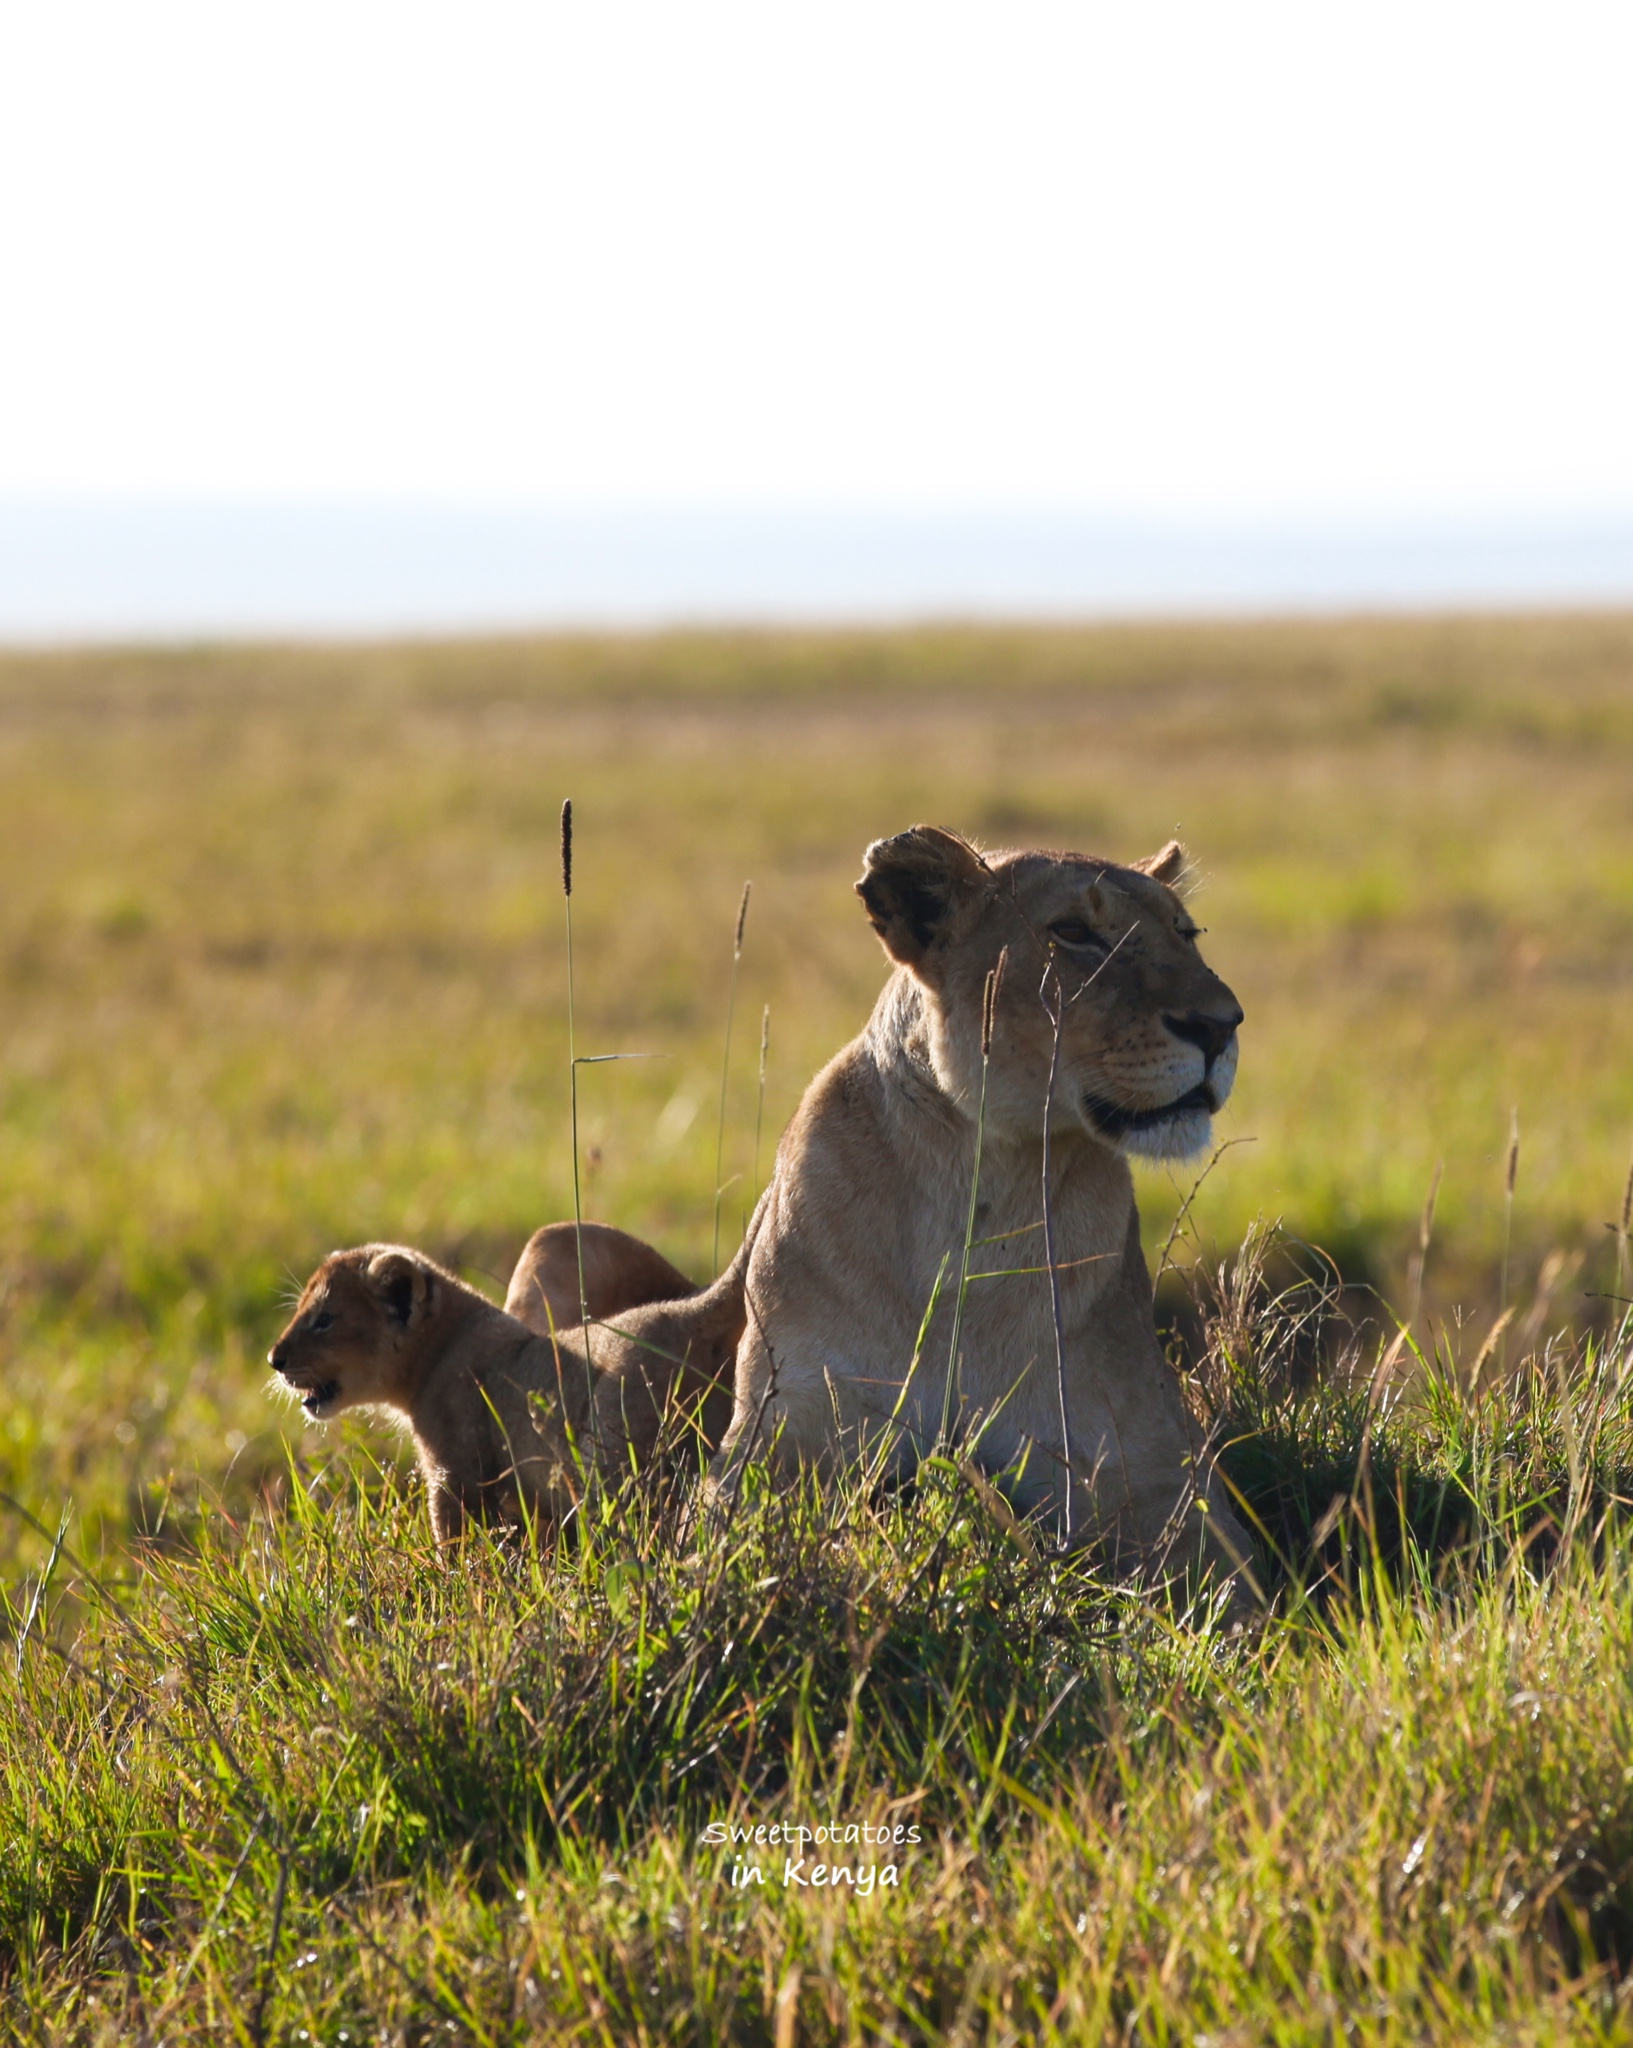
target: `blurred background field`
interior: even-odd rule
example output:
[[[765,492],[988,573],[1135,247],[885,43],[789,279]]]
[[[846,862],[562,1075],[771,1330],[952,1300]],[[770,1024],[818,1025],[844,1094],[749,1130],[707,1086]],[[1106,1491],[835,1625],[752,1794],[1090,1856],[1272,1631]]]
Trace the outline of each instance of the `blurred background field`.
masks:
[[[760,1177],[805,1082],[864,1020],[885,968],[850,888],[868,839],[928,818],[995,844],[1062,844],[1132,859],[1178,833],[1192,849],[1206,953],[1245,1003],[1241,1079],[1218,1136],[1236,1140],[1196,1199],[1192,1256],[1231,1248],[1260,1214],[1331,1253],[1348,1280],[1404,1302],[1426,1194],[1444,1162],[1424,1292],[1435,1315],[1461,1310],[1474,1349],[1499,1304],[1510,1112],[1521,1129],[1508,1292],[1524,1308],[1547,1267],[1554,1318],[1603,1322],[1633,1135],[1633,616],[1604,616],[1120,627],[689,634],[380,646],[10,654],[0,670],[0,1487],[52,1521],[67,1494],[110,1540],[157,1515],[170,1476],[232,1491],[276,1465],[301,1419],[267,1402],[261,1361],[291,1288],[330,1247],[381,1237],[417,1243],[499,1290],[528,1231],[571,1210],[558,805],[574,799],[579,1051],[653,1054],[583,1076],[586,1212],[643,1232],[700,1275],[709,1263],[721,1055],[733,924],[743,881],[753,882],[726,1105],[727,1242],[753,1199],[760,1016],[771,1009]],[[1140,1171],[1147,1234],[1158,1241],[1195,1174]]]

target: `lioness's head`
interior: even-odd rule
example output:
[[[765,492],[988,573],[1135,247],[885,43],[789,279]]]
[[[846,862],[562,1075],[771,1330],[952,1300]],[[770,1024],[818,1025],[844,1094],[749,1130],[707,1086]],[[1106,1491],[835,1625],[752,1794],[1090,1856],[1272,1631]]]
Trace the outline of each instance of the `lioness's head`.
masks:
[[[367,1404],[406,1406],[411,1393],[409,1352],[437,1309],[439,1294],[449,1278],[418,1252],[395,1246],[369,1245],[330,1254],[305,1286],[289,1323],[268,1354],[269,1362],[300,1398],[307,1415],[323,1420],[348,1407]]]
[[[983,994],[987,976],[1008,949],[993,1016],[987,1104],[989,1130],[1040,1131],[1059,1014],[1059,1049],[1052,1095],[1052,1128],[1077,1123],[1115,1149],[1155,1158],[1183,1158],[1204,1148],[1234,1079],[1241,1009],[1231,991],[1204,963],[1197,948],[1198,928],[1173,887],[1186,867],[1185,849],[1173,841],[1150,859],[1128,867],[1071,852],[980,852],[950,831],[922,826],[869,846],[857,891],[886,950],[928,992],[929,1055],[943,1089],[972,1108],[980,1077]]]

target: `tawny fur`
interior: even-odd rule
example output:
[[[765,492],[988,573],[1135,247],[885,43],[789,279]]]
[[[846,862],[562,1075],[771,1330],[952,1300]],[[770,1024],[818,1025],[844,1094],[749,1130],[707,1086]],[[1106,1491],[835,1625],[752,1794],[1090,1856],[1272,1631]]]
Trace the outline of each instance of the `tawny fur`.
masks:
[[[747,1324],[736,1362],[734,1415],[715,1470],[728,1480],[749,1451],[768,1448],[779,1469],[853,1462],[876,1450],[907,1470],[940,1432],[974,1158],[985,978],[1008,948],[994,1013],[980,1182],[953,1415],[979,1466],[1004,1478],[1013,1500],[1089,1543],[1232,1569],[1252,1548],[1231,1513],[1159,1344],[1126,1151],[1178,1157],[1203,1147],[1234,1074],[1239,1004],[1197,954],[1196,929],[1171,885],[1185,863],[1177,843],[1138,868],[1047,852],[980,855],[951,833],[919,828],[870,847],[858,891],[895,968],[866,1030],[814,1079],[780,1145],[774,1181],[757,1217],[746,1265]],[[1052,1107],[1050,1197],[1063,1358],[1060,1375],[1042,1221],[1042,1134],[1057,992],[1062,1025]],[[908,1370],[944,1261],[947,1269],[914,1372]],[[1061,1376],[1071,1443],[1061,1435]]]
[[[697,1294],[696,1285],[651,1246],[625,1232],[603,1224],[562,1222],[538,1229],[523,1250],[509,1283],[505,1309],[541,1334],[580,1323],[580,1240],[584,1297],[590,1319],[599,1320],[653,1302],[678,1300]]]
[[[731,1411],[731,1370],[743,1315],[740,1269],[702,1293],[648,1245],[608,1226],[585,1224],[585,1283],[592,1317],[619,1319],[593,1325],[588,1370],[579,1313],[576,1226],[566,1223],[538,1232],[524,1252],[509,1295],[531,1318],[503,1311],[417,1250],[374,1244],[329,1255],[309,1282],[268,1359],[317,1420],[360,1405],[393,1411],[414,1435],[438,1544],[447,1544],[469,1519],[547,1525],[561,1521],[579,1497],[586,1466],[619,1480],[649,1462],[668,1424],[682,1442],[695,1430],[707,1450],[717,1446]]]

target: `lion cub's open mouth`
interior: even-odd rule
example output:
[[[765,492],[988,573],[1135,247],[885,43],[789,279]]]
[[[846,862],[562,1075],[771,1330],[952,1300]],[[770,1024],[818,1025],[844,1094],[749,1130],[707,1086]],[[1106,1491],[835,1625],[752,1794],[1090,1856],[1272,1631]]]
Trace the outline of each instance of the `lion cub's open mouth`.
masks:
[[[316,1418],[338,1397],[340,1390],[339,1382],[325,1381],[315,1385],[302,1395],[301,1402],[304,1411],[310,1416]]]

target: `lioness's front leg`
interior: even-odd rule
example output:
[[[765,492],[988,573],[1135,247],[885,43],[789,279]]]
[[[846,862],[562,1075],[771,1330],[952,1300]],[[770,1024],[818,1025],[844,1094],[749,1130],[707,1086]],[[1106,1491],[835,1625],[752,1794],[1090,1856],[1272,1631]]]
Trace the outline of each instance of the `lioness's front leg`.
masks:
[[[1252,1541],[1230,1510],[1224,1486],[1156,1336],[1152,1288],[1135,1215],[1131,1210],[1116,1271],[1085,1313],[1068,1329],[1063,1373],[1051,1363],[1038,1376],[1028,1418],[1036,1445],[1012,1494],[1023,1510],[1047,1516],[1076,1547],[1088,1546],[1157,1573],[1231,1578],[1253,1559]],[[1046,1391],[1047,1421],[1039,1413],[1037,1395]],[[1061,1408],[1069,1438],[1062,1442]]]
[[[826,1475],[846,1464],[846,1433],[835,1410],[833,1377],[803,1357],[774,1357],[762,1334],[748,1321],[737,1351],[732,1415],[713,1468],[717,1482],[732,1484],[749,1458],[763,1458],[780,1479],[791,1479],[803,1466],[812,1466]]]

